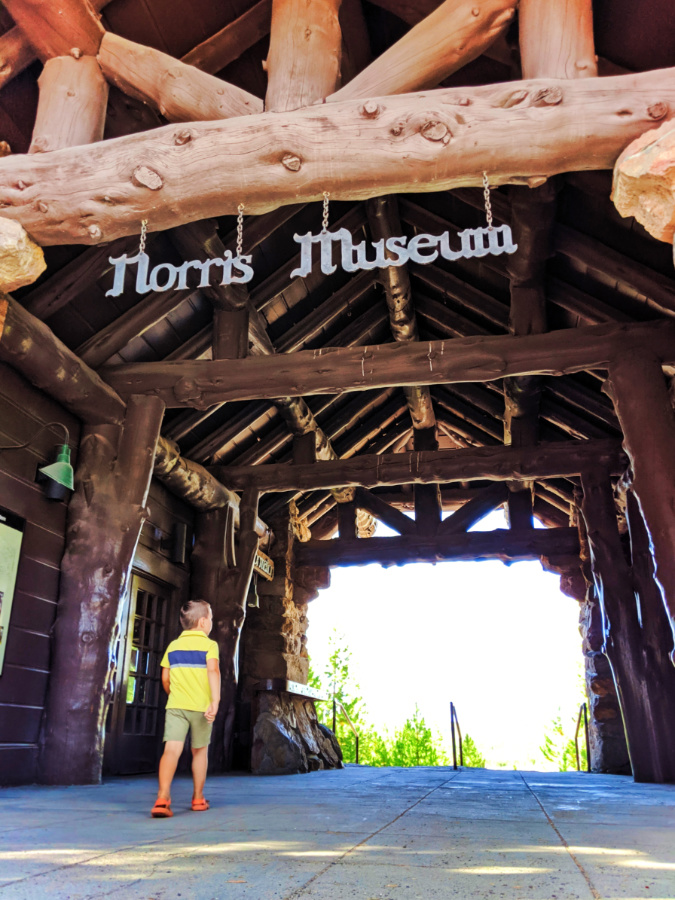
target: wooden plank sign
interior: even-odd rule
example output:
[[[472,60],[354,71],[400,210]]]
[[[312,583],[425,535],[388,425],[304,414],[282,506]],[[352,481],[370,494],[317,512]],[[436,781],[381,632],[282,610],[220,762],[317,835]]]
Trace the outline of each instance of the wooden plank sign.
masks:
[[[257,550],[254,562],[254,571],[268,581],[272,581],[274,577],[274,564],[273,560],[260,550]]]

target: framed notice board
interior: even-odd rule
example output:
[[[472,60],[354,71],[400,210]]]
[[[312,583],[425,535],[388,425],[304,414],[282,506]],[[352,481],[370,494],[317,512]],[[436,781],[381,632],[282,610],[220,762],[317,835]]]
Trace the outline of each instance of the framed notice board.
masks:
[[[2,675],[10,619],[25,523],[23,519],[10,512],[0,508],[0,675]]]

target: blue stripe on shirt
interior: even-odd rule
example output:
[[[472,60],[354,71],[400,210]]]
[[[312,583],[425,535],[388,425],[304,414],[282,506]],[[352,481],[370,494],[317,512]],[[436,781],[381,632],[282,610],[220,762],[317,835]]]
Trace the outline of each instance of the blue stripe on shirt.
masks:
[[[168,653],[170,667],[207,668],[207,650],[173,650]]]

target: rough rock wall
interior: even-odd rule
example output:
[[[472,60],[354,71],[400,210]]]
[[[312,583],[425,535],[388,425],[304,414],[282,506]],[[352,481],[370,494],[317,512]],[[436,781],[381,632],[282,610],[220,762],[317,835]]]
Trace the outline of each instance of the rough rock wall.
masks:
[[[340,748],[332,734],[318,723],[313,700],[284,693],[256,693],[253,686],[263,679],[278,678],[307,684],[309,661],[307,650],[308,605],[330,581],[329,569],[322,567],[293,567],[293,547],[297,538],[292,519],[286,514],[270,522],[276,538],[270,552],[275,566],[274,581],[258,583],[259,609],[249,609],[242,639],[243,644],[241,674],[242,702],[250,704],[254,719],[251,758],[252,771],[259,774],[288,774],[306,772],[321,768],[338,768],[342,766]]]
[[[581,558],[542,560],[545,569],[561,574],[560,587],[562,593],[578,601],[580,605],[580,630],[585,670],[586,691],[588,699],[588,721],[592,771],[597,773],[620,774],[630,774],[631,769],[619,703],[609,662],[602,651],[603,637],[601,614],[590,572],[585,572],[585,535],[581,533]]]

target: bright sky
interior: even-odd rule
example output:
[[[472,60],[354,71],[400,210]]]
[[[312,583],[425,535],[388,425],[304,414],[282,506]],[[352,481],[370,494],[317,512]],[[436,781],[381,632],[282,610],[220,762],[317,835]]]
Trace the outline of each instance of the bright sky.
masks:
[[[377,565],[332,569],[332,584],[309,607],[308,647],[314,672],[322,673],[329,657],[328,640],[334,629],[345,637],[352,654],[351,670],[367,705],[370,720],[379,728],[393,730],[413,714],[416,702],[428,724],[449,741],[449,701],[455,702],[462,732],[470,734],[492,768],[503,762],[510,768],[551,768],[538,751],[553,717],[561,714],[566,725],[577,715],[582,698],[581,674],[583,669],[578,621],[579,604],[559,591],[559,576],[544,572],[539,562],[518,562],[507,567],[500,562],[418,564],[386,568]],[[473,531],[505,527],[502,511],[488,515]],[[378,524],[378,535],[392,532]]]

